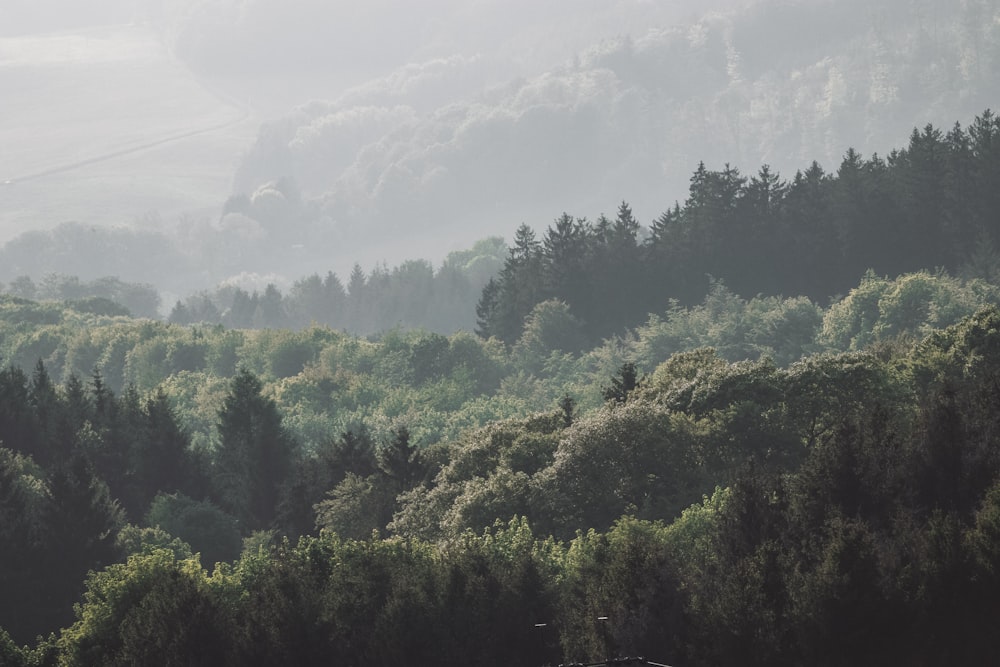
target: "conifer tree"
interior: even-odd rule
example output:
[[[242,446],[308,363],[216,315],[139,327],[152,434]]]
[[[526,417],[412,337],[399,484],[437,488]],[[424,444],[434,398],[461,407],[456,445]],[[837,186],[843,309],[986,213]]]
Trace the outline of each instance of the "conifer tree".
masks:
[[[220,440],[215,469],[215,484],[221,504],[243,522],[246,531],[269,527],[274,519],[279,499],[280,489],[292,467],[295,451],[295,444],[282,425],[282,419],[273,400],[262,395],[262,384],[256,376],[246,369],[241,369],[232,380],[229,392],[219,413],[218,431]]]

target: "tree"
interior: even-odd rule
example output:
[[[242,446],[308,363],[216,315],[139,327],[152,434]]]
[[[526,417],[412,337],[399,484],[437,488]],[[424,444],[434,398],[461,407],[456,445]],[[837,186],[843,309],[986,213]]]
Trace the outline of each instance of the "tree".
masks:
[[[626,362],[620,367],[617,375],[611,378],[611,384],[603,388],[602,395],[605,401],[620,404],[625,403],[630,393],[640,387],[642,381],[638,378],[636,366],[633,362]]]
[[[491,277],[484,287],[479,300],[476,306],[476,326],[475,333],[483,338],[489,338],[493,333],[493,321],[499,297],[500,286],[496,279]]]
[[[37,462],[43,465],[47,465],[66,453],[61,450],[60,429],[59,422],[65,418],[62,403],[54,385],[42,360],[40,358],[35,365],[30,385],[28,397],[37,419],[39,448],[34,454]]]
[[[257,376],[243,368],[232,379],[229,392],[219,413],[218,431],[220,439],[215,468],[215,486],[222,506],[241,520],[245,532],[269,527],[275,516],[281,488],[292,467],[296,446],[290,435],[286,432],[274,401],[262,395],[262,385]]]
[[[583,220],[576,219],[564,212],[547,230],[543,243],[544,274],[546,294],[563,300],[576,312],[586,312],[593,300],[592,268],[590,260],[590,237],[588,224]]]
[[[69,618],[72,604],[78,597],[86,573],[114,562],[118,554],[116,544],[117,534],[124,522],[121,508],[112,498],[106,484],[95,476],[87,460],[81,455],[75,454],[69,460],[59,464],[48,478],[48,494],[42,510],[43,545],[46,576],[38,585],[36,594],[41,602],[40,615],[42,627],[54,628],[64,624]]]
[[[10,632],[16,640],[23,642],[32,638],[40,631],[48,629],[38,623],[37,615],[36,592],[38,563],[40,554],[38,548],[38,519],[31,492],[32,480],[25,473],[30,460],[16,454],[11,450],[0,447],[0,546],[0,590],[4,591],[4,601],[0,603],[0,627]],[[0,630],[0,664],[4,664],[3,634]]]
[[[231,562],[238,557],[241,547],[240,531],[236,519],[209,502],[197,501],[178,493],[170,494],[160,493],[155,497],[145,518],[145,523],[152,528],[158,528],[190,545],[191,550],[200,554],[202,565],[210,568],[217,562]]]
[[[411,487],[421,479],[425,471],[420,451],[410,440],[409,430],[405,427],[399,427],[395,432],[392,439],[376,451],[376,457],[378,468],[391,482],[395,489],[397,494]]]
[[[541,244],[537,241],[534,231],[523,223],[516,232],[514,242],[498,280],[497,295],[496,299],[483,302],[483,313],[489,312],[489,334],[494,335],[507,343],[513,343],[520,335],[525,317],[540,299],[543,289],[543,258]],[[494,304],[491,308],[490,301]]]
[[[27,377],[21,368],[11,367],[0,369],[0,442],[19,451],[33,456],[39,453],[35,444],[37,427],[31,404]]]
[[[171,666],[226,664],[226,647],[234,633],[228,630],[225,616],[200,566],[195,559],[178,560],[168,550],[156,550],[151,553],[134,555],[125,564],[117,564],[89,576],[83,603],[77,607],[77,621],[59,637],[60,664],[71,666],[98,665],[118,666],[148,664]]]
[[[190,449],[190,439],[179,423],[169,398],[161,387],[146,400],[141,410],[142,428],[141,438],[134,443],[131,451],[134,486],[138,497],[137,504],[143,512],[157,492],[169,493],[179,491],[194,495],[198,494],[204,489],[203,474],[197,466]]]
[[[283,489],[278,518],[278,529],[291,539],[314,532],[317,522],[316,507],[330,490],[339,486],[348,475],[354,475],[363,480],[378,470],[374,448],[367,431],[363,428],[356,434],[352,431],[347,431],[334,441],[325,444],[314,454],[299,461],[293,474]]]
[[[514,349],[514,354],[529,372],[539,373],[546,359],[554,352],[577,354],[584,346],[584,337],[582,331],[582,323],[571,313],[568,304],[551,298],[535,305],[525,319],[523,331]]]

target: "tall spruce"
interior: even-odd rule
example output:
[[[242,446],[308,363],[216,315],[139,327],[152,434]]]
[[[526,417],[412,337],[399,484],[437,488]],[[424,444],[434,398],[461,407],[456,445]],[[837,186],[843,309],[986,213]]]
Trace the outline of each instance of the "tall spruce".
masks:
[[[244,531],[268,528],[275,517],[281,488],[292,468],[295,454],[295,443],[283,426],[275,401],[262,395],[262,383],[254,374],[242,368],[232,379],[229,392],[220,411],[218,424],[219,444],[214,472],[215,486],[220,502],[225,509],[241,520]]]

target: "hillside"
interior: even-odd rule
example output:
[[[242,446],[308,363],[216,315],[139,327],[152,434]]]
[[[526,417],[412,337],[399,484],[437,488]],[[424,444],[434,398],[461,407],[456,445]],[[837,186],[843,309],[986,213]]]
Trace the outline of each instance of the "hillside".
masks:
[[[144,225],[156,231],[182,214],[200,216],[214,212],[228,191],[232,164],[253,135],[254,123],[246,108],[208,86],[169,54],[149,26],[126,24],[0,38],[0,86],[5,92],[0,114],[0,243],[23,233],[71,221],[101,227]]]
[[[991,106],[998,91],[992,72],[1000,44],[996,2],[922,3],[882,0],[878,2],[758,3],[741,10],[709,14],[697,21],[656,24],[646,30],[591,44],[566,63],[536,74],[477,87],[491,73],[492,59],[460,55],[414,63],[329,101],[313,101],[266,125],[237,172],[236,191],[266,200],[269,182],[291,183],[304,204],[295,213],[319,224],[299,226],[300,239],[337,252],[347,244],[358,257],[373,251],[392,258],[388,240],[424,250],[440,235],[468,243],[484,235],[503,233],[518,222],[552,218],[570,202],[579,210],[609,213],[615,201],[628,200],[639,220],[651,220],[684,196],[690,174],[701,160],[714,170],[728,164],[748,171],[764,163],[788,178],[811,159],[832,170],[850,146],[864,155],[887,152],[910,130],[930,122],[942,128]]]

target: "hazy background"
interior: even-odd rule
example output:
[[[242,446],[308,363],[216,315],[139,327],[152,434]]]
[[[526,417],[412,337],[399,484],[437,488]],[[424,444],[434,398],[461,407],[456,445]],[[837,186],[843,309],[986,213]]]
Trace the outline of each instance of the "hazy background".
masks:
[[[730,163],[749,173],[768,163],[788,178],[815,159],[832,172],[849,145],[868,155],[904,145],[910,129],[930,122],[946,128],[996,105],[1000,51],[999,0],[857,0],[666,2],[576,0],[373,2],[149,0],[76,2],[5,0],[0,11],[0,281],[55,272],[149,282],[177,296],[231,278],[286,283],[309,272],[333,270],[345,277],[356,260],[365,266],[423,256],[435,262],[487,235],[509,235],[523,221],[540,229],[563,211],[592,218],[627,199],[643,224],[686,195],[688,177],[702,159],[710,169]]]

